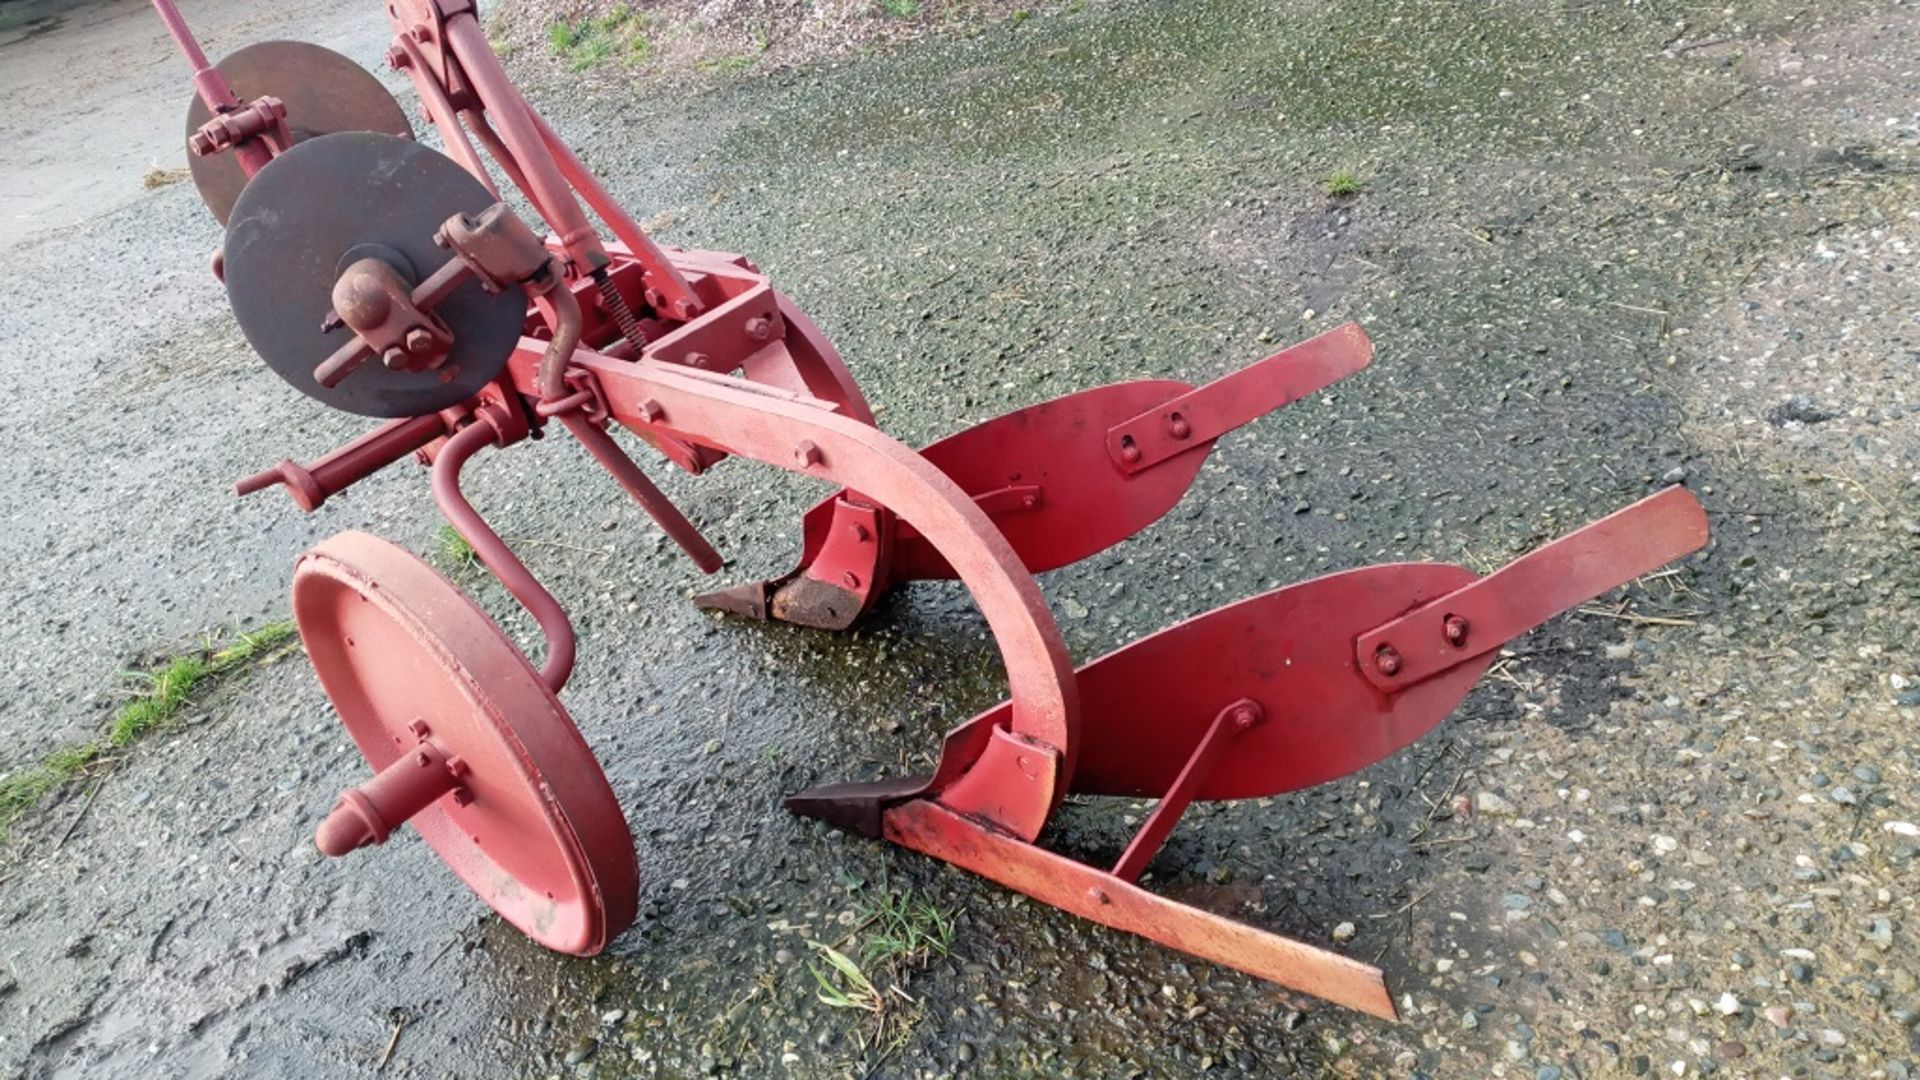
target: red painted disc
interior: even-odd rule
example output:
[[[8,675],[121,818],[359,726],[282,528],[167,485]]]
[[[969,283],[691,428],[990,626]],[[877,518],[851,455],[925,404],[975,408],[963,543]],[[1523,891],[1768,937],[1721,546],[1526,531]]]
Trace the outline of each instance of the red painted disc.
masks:
[[[465,806],[444,795],[410,822],[460,879],[509,922],[548,948],[579,955],[595,954],[630,924],[637,909],[638,879],[632,840],[617,800],[591,751],[557,698],[490,617],[417,556],[369,534],[346,531],[302,555],[294,573],[293,606],[302,639],[321,682],[361,752],[377,773],[418,741],[410,726],[422,720],[433,740],[470,769],[462,784],[473,797]]]

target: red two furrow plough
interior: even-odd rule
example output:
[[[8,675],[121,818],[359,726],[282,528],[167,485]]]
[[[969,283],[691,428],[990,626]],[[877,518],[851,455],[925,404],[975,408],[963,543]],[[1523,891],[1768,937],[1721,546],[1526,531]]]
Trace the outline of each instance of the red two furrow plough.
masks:
[[[545,658],[536,669],[485,613],[415,555],[362,532],[340,533],[300,557],[293,576],[293,609],[314,670],[375,775],[342,795],[316,836],[330,856],[379,842],[409,822],[464,882],[508,921],[549,948],[596,953],[634,919],[639,886],[633,844],[616,796],[558,698],[574,662],[569,616],[461,494],[461,468],[476,454],[563,427],[706,573],[723,560],[612,436],[618,426],[693,475],[738,456],[827,482],[838,489],[804,516],[801,564],[784,576],[699,597],[708,608],[825,629],[848,628],[890,589],[915,580],[959,578],[990,623],[1009,686],[1009,700],[949,733],[932,775],[814,788],[789,799],[792,810],[943,859],[1074,914],[1380,1017],[1396,1011],[1378,969],[1169,899],[1140,887],[1138,879],[1192,801],[1267,797],[1349,775],[1411,743],[1455,708],[1507,640],[1705,544],[1705,515],[1684,489],[1667,489],[1480,577],[1453,564],[1398,563],[1331,574],[1234,603],[1166,629],[1075,669],[1034,576],[1110,548],[1173,508],[1220,436],[1366,367],[1371,345],[1357,325],[1341,326],[1203,386],[1155,378],[1089,389],[1002,416],[916,451],[883,433],[848,370],[817,328],[743,256],[655,245],[518,93],[483,36],[471,0],[390,0],[391,64],[410,78],[446,153],[415,143],[405,114],[373,76],[328,50],[289,41],[257,44],[209,65],[170,0],[153,0],[195,73],[188,131],[194,180],[227,232],[216,262],[241,329],[271,368],[306,395],[386,422],[314,463],[284,462],[237,485],[242,494],[281,484],[309,512],[359,479],[411,455],[429,463],[438,507],[545,633]],[[1067,794],[1159,800],[1111,868],[1064,858],[1037,842]],[[525,196],[548,232],[541,237],[502,202],[496,174]]]

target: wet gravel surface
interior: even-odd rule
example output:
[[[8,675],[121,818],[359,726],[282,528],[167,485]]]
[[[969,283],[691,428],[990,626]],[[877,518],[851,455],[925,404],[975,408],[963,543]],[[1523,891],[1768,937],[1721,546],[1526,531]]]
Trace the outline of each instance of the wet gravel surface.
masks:
[[[1386,968],[1405,1022],[1371,1022],[1023,901],[959,871],[787,817],[778,797],[808,784],[925,764],[941,732],[1003,694],[983,624],[956,589],[918,585],[843,637],[716,621],[682,602],[705,582],[565,443],[525,446],[476,463],[471,491],[574,612],[584,648],[566,700],[623,799],[643,866],[642,920],[597,961],[551,957],[481,913],[412,837],[334,865],[312,853],[308,829],[360,767],[300,656],[285,656],[196,705],[189,720],[15,832],[0,860],[0,1066],[30,1076],[362,1073],[434,1076],[1759,1076],[1908,1077],[1920,1064],[1916,911],[1920,416],[1917,293],[1920,8],[1890,2],[1476,6],[1361,0],[1346,4],[1088,4],[814,65],[699,79],[692,87],[598,86],[543,73],[530,92],[666,240],[751,253],[835,339],[891,432],[917,443],[1047,396],[1138,374],[1206,379],[1347,317],[1366,323],[1380,351],[1370,371],[1222,441],[1186,501],[1151,531],[1043,582],[1076,657],[1088,658],[1187,614],[1325,571],[1405,558],[1487,567],[1660,486],[1683,481],[1711,510],[1710,550],[1519,641],[1451,720],[1413,748],[1350,778],[1286,798],[1196,808],[1153,866],[1151,888],[1322,944]],[[0,767],[17,766],[103,722],[129,663],[208,629],[281,616],[291,558],[335,529],[360,526],[426,552],[435,529],[421,473],[394,469],[307,518],[271,495],[234,502],[224,484],[281,456],[310,457],[355,432],[259,371],[202,265],[218,234],[182,185],[11,241],[23,282],[94,265],[119,303],[76,325],[50,288],[9,309],[0,357],[8,596]],[[860,939],[856,912],[905,889],[959,913],[950,955],[892,975],[906,995],[877,1020],[816,1001],[808,940]],[[660,476],[746,578],[788,565],[809,487],[735,462],[702,479]],[[1146,805],[1092,800],[1063,810],[1049,843],[1090,859],[1112,858]],[[371,61],[382,45],[371,11],[230,37],[298,33]],[[528,629],[488,580],[455,574],[517,633]],[[10,80],[21,50],[59,47],[59,28],[0,50]],[[1334,201],[1320,184],[1346,167],[1363,190]],[[157,32],[126,30],[126,58],[163,47]]]

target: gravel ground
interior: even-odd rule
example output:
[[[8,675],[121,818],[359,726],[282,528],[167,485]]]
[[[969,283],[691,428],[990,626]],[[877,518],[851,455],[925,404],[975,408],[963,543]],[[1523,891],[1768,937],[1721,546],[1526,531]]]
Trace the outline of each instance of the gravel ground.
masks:
[[[1415,747],[1354,777],[1289,797],[1196,809],[1154,866],[1152,887],[1316,942],[1353,922],[1344,951],[1387,968],[1406,1019],[1378,1024],[1075,920],[928,861],[817,828],[777,809],[782,792],[925,761],[942,731],[1003,693],[979,618],[953,588],[916,586],[845,637],[717,621],[681,602],[704,583],[562,443],[479,463],[472,490],[576,614],[584,650],[566,702],[600,755],[632,822],[643,870],[643,919],[597,961],[553,958],[482,915],[413,839],[333,865],[311,852],[309,826],[360,768],[297,654],[199,701],[186,722],[19,828],[0,855],[0,1066],[27,1075],[334,1075],[373,1070],[395,1034],[386,1075],[945,1076],[1909,1077],[1920,1063],[1914,860],[1919,853],[1920,337],[1912,261],[1920,236],[1920,8],[1884,0],[1611,5],[1096,3],[930,35],[909,45],[657,83],[579,75],[521,56],[534,98],[666,240],[751,253],[837,341],[891,432],[917,443],[1045,396],[1139,374],[1205,379],[1346,317],[1366,323],[1380,350],[1369,372],[1224,441],[1181,506],[1152,531],[1042,582],[1080,658],[1231,599],[1330,570],[1411,557],[1485,567],[1671,481],[1687,483],[1711,510],[1710,550],[1522,640],[1450,721]],[[226,482],[280,456],[309,457],[355,432],[259,371],[202,266],[218,235],[187,187],[138,188],[173,136],[138,119],[139,94],[179,73],[138,5],[98,5],[20,41],[0,36],[0,130],[74,153],[0,163],[28,203],[3,240],[19,281],[64,282],[84,266],[114,303],[75,323],[52,287],[10,307],[0,360],[7,499],[0,576],[19,616],[5,624],[0,767],[22,765],[103,722],[129,665],[207,630],[281,616],[292,556],[336,528],[364,527],[427,551],[435,526],[417,470],[378,477],[308,519],[270,495],[232,501]],[[877,896],[911,893],[959,913],[950,955],[893,974],[915,1001],[874,1020],[817,1002],[806,940],[840,938]],[[702,479],[661,477],[747,577],[788,564],[808,487],[737,463]],[[370,10],[234,20],[209,47],[280,35],[318,39],[370,63],[383,45]],[[101,137],[62,136],[46,112],[84,30],[127,79],[95,86],[74,113]],[[1110,859],[1142,804],[1070,804],[1049,840],[1062,851]],[[522,632],[488,580],[458,578]],[[1360,193],[1331,200],[1322,181],[1345,168]],[[189,5],[207,27],[251,5]]]

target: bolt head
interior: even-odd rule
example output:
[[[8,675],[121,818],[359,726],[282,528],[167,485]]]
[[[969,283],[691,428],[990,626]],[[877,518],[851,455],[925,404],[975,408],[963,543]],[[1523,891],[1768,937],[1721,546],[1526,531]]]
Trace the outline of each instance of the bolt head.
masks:
[[[1469,622],[1463,617],[1450,615],[1445,618],[1443,625],[1443,633],[1447,642],[1454,647],[1463,647],[1468,640]]]
[[[1120,455],[1125,462],[1136,463],[1142,459],[1142,452],[1131,437],[1123,437]]]
[[[1389,676],[1397,674],[1402,669],[1402,657],[1392,646],[1383,644],[1376,650],[1374,661],[1376,668],[1381,674]]]
[[[1169,432],[1176,439],[1183,440],[1189,438],[1192,432],[1191,426],[1187,420],[1178,414],[1176,414],[1169,419]]]
[[[415,355],[424,355],[432,351],[435,345],[434,336],[426,329],[418,327],[408,332],[405,339],[406,350]]]
[[[822,454],[818,446],[810,440],[804,440],[796,446],[794,453],[795,462],[803,468],[809,468],[820,464],[823,458]]]

